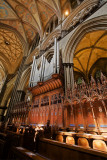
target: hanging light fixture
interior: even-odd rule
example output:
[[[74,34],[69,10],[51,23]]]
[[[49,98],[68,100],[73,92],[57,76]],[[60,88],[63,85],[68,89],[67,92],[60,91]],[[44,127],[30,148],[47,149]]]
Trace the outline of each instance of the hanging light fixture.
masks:
[[[6,45],[10,45],[9,41],[5,40],[4,42]]]
[[[69,15],[69,11],[67,10],[64,12],[65,16],[68,16]]]

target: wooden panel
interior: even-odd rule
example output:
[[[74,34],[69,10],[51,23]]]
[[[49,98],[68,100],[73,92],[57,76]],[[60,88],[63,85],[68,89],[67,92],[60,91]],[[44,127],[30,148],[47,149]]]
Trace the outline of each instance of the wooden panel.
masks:
[[[41,139],[39,143],[38,144],[38,153],[52,160],[84,160],[82,159],[87,160],[106,160],[107,156],[107,153],[105,152],[98,151],[90,149],[86,149],[82,147],[78,146],[74,146],[68,145],[63,143],[50,140],[46,139]]]
[[[36,154],[35,154],[32,152],[24,148],[20,147],[12,147],[10,153],[9,151],[8,159],[21,160],[44,160],[46,159],[42,157]]]

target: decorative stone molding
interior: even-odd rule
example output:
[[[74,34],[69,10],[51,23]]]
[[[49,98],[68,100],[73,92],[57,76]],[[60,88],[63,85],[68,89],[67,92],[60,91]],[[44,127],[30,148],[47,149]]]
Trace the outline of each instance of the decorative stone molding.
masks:
[[[73,62],[73,58],[76,47],[82,38],[83,38],[86,33],[98,30],[107,29],[107,16],[105,15],[101,16],[100,16],[96,18],[91,19],[85,22],[80,25],[79,26],[73,34],[71,38],[69,40],[67,44],[63,53],[64,55],[64,61],[65,63],[69,63]]]
[[[63,28],[62,26],[62,30],[67,30],[71,27],[73,26],[80,21],[82,21],[83,17],[85,17],[94,7],[98,5],[98,0],[90,0],[92,1],[87,0],[85,1],[78,6],[77,9],[76,9],[72,12],[71,13],[67,18],[64,23]]]
[[[40,50],[40,51],[39,55],[42,56],[45,52],[45,50]]]
[[[1,104],[1,106],[5,106],[6,101],[9,99],[11,92],[14,86],[13,84],[11,85],[9,85],[6,90],[3,98]]]
[[[0,28],[5,29],[7,29],[12,32],[16,34],[16,35],[20,40],[23,45],[23,50],[25,48],[27,43],[26,42],[21,34],[14,28],[6,24],[0,23]]]
[[[18,90],[23,90],[26,83],[26,82],[30,76],[31,68],[31,66],[29,66],[23,73],[21,77],[19,85],[17,89]]]
[[[49,35],[43,42],[41,46],[41,50],[44,50],[48,47],[53,43],[54,43],[54,38],[56,37],[57,38],[61,35],[61,31],[60,30],[56,30],[51,33]]]
[[[33,58],[31,57],[35,56],[33,55],[38,56],[39,52],[39,47],[36,47],[34,51],[33,49],[33,52],[29,54],[29,55],[26,60],[25,64],[28,64],[32,62],[33,60]]]
[[[64,66],[69,67],[67,66],[71,67],[72,66],[73,68],[74,64],[72,63],[63,63]]]

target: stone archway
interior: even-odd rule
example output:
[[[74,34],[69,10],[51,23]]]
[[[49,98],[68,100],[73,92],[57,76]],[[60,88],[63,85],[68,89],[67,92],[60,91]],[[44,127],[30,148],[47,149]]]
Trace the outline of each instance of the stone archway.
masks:
[[[107,27],[107,16],[105,16],[107,15],[91,19],[81,24],[72,35],[67,44],[63,53],[64,55],[63,54],[65,65],[65,69],[64,69],[66,80],[65,78],[66,83],[65,90],[67,91],[68,88],[73,89],[74,85],[74,79],[73,70],[74,66],[76,69],[75,63],[74,64],[75,52],[78,55],[77,49],[79,45],[79,44],[85,36],[86,35],[90,34],[88,33],[93,33],[98,31],[101,32],[106,31]],[[83,70],[82,65],[78,63],[77,65],[78,71],[77,69],[74,70],[77,71],[83,75],[82,77],[86,77],[86,81],[88,82],[89,81],[88,78],[88,73],[86,69],[84,72],[84,68]],[[87,59],[87,63],[86,61],[82,61],[82,64],[90,63],[88,62],[89,56]],[[97,42],[97,38],[96,41],[94,45],[91,45],[92,49],[92,51],[94,46]],[[104,52],[106,52],[106,49],[104,49]],[[83,71],[81,71],[80,67],[81,69],[82,67]],[[105,55],[106,58],[106,53],[104,53]],[[87,49],[90,47],[86,47]],[[98,49],[96,45],[97,50]],[[89,54],[92,55],[92,53]],[[102,58],[101,55],[100,58]],[[106,34],[107,34],[107,33],[103,33]],[[102,35],[101,36],[102,38]]]
[[[76,48],[75,52],[74,53],[73,61],[74,65],[74,71],[82,74],[80,74],[81,79],[83,76],[86,82],[89,82],[90,76],[89,74],[93,74],[90,71],[93,65],[94,69],[97,68],[103,72],[103,59],[106,59],[107,57],[106,52],[107,54],[107,46],[106,48],[107,42],[107,31],[105,30],[96,30],[98,31],[93,31],[86,34],[84,36],[80,41]],[[102,59],[102,61],[100,61],[99,67],[96,63],[96,62],[101,59]],[[76,81],[76,76],[75,78]],[[76,73],[74,74],[76,75]]]
[[[64,58],[64,62],[67,63],[73,63],[74,54],[77,46],[81,40],[85,35],[86,34],[93,31],[102,30],[106,30],[107,28],[107,16],[105,15],[103,16],[91,19],[83,23],[78,27],[69,40],[67,44],[63,53],[64,55],[63,54]]]
[[[81,20],[88,14],[89,14],[89,13],[92,9],[98,5],[98,0],[92,0],[88,1],[90,0],[87,0],[83,1],[82,5],[80,5],[76,8],[77,9],[70,13],[70,14],[66,19],[63,25],[62,30],[67,30],[71,27],[75,26],[75,24],[76,24]]]
[[[24,88],[30,76],[31,68],[31,66],[27,68],[23,73],[21,77],[19,85],[17,89],[18,90],[24,90]]]

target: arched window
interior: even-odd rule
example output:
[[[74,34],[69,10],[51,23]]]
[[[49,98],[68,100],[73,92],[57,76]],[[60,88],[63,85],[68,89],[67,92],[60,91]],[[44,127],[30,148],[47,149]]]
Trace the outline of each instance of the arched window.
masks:
[[[55,20],[55,29],[58,25],[58,17],[56,17]]]
[[[68,2],[67,0],[65,4],[62,8],[62,12],[63,14],[62,19],[65,19],[68,15],[69,17],[70,12],[72,12],[75,8],[76,10],[76,7],[80,5],[84,0],[68,0]]]
[[[78,6],[78,4],[77,0],[70,0],[71,8],[74,9]]]
[[[48,23],[47,23],[45,31],[45,36],[49,36],[47,35],[52,32],[58,25],[58,18],[55,14]]]
[[[33,41],[32,46],[31,53],[39,44],[40,38],[39,33],[37,33]]]
[[[52,32],[53,28],[53,21],[51,21],[50,26],[50,32]]]
[[[85,0],[69,0],[71,5],[71,8],[74,9],[79,5],[81,4],[79,3],[81,3]]]
[[[53,54],[53,52],[49,52],[46,56],[45,58],[47,59],[48,63],[50,63],[53,57],[54,52]]]

